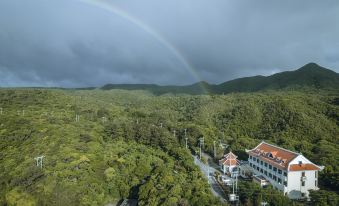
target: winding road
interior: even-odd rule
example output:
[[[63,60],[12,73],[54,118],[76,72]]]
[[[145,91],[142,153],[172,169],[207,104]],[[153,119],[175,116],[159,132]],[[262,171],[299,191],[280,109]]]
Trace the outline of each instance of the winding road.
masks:
[[[212,164],[210,163],[211,161],[207,161],[210,162],[207,164],[205,164],[202,162],[200,160],[197,156],[193,156],[194,160],[194,162],[201,170],[205,176],[206,176],[211,187],[211,190],[214,196],[218,197],[222,202],[226,202],[227,197],[225,193],[217,182],[214,176],[215,171],[219,171],[216,168],[211,166]],[[207,156],[207,159],[209,160],[210,158],[209,156],[205,155],[203,156]]]

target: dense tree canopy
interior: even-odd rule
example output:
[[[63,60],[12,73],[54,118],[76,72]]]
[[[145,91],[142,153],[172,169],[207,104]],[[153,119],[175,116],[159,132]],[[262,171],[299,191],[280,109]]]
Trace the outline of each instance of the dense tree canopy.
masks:
[[[112,90],[110,91],[90,90],[1,89],[0,94],[0,107],[2,111],[0,117],[0,205],[100,205],[126,198],[138,199],[140,205],[222,205],[212,194],[205,178],[194,163],[191,154],[197,150],[199,137],[205,137],[205,150],[213,155],[213,141],[225,143],[241,158],[246,159],[245,148],[250,149],[263,140],[302,153],[312,161],[326,167],[319,177],[322,189],[335,191],[338,187],[338,165],[339,115],[338,94],[309,92],[305,93],[289,91],[242,94],[192,96],[188,95],[172,95],[154,96],[148,92]],[[243,204],[256,202],[259,196],[268,199],[271,205],[282,205],[289,200],[280,196],[264,196],[269,191],[263,191],[252,185],[239,186]],[[321,192],[311,192],[314,202],[325,202],[339,197],[335,192],[329,193],[327,200],[319,198]],[[37,168],[34,158],[40,155],[45,155],[43,169]],[[185,127],[190,150],[185,149]],[[224,152],[221,147],[217,147],[219,157]],[[74,121],[77,114],[80,118],[78,122]]]

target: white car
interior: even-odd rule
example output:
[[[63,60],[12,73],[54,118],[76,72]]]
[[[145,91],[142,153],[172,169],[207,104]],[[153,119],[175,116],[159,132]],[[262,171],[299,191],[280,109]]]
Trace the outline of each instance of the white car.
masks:
[[[226,176],[222,176],[221,178],[222,182],[226,185],[232,185],[232,179]]]

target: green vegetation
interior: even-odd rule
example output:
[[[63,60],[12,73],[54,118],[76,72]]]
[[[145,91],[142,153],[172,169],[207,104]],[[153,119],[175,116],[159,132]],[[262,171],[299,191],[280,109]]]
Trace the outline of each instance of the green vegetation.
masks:
[[[278,73],[270,76],[258,76],[241,78],[229,81],[216,85],[202,81],[188,86],[161,86],[153,84],[108,84],[102,87],[103,90],[117,89],[132,90],[146,90],[156,95],[160,95],[168,93],[179,94],[208,94],[206,93],[215,94],[226,94],[236,92],[253,92],[273,90],[305,90],[324,89],[338,92],[339,86],[339,74],[335,72],[320,66],[314,63],[309,63],[297,70]]]
[[[240,158],[246,159],[245,148],[250,149],[263,140],[300,152],[317,164],[326,166],[320,177],[321,188],[328,191],[313,192],[314,202],[321,206],[339,197],[334,191],[338,189],[338,164],[339,117],[338,92],[307,92],[288,91],[255,93],[249,94],[209,95],[191,96],[187,95],[175,96],[170,95],[156,96],[144,91],[96,90],[0,89],[0,106],[3,110],[0,121],[0,205],[102,205],[116,202],[123,198],[131,198],[138,199],[140,205],[222,205],[212,194],[205,178],[194,163],[190,153],[197,150],[199,137],[205,136],[205,150],[213,155],[213,141],[227,143]],[[258,195],[258,189],[251,185],[244,185],[256,192],[241,194],[242,202],[251,205]],[[270,205],[283,205],[287,199],[277,195],[269,198]],[[45,154],[43,169],[36,167],[34,157]],[[191,151],[184,149],[184,128],[187,128],[188,140]],[[80,114],[80,122],[75,122],[75,114]],[[325,200],[320,197],[321,192],[328,194]],[[265,198],[268,191],[259,191]],[[218,147],[218,156],[222,155],[222,149]],[[172,130],[176,130],[175,137]]]

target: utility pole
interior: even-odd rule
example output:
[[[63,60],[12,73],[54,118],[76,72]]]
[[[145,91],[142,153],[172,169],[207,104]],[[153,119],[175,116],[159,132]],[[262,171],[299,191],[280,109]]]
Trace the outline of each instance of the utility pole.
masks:
[[[102,122],[105,123],[107,119],[105,118],[107,117],[102,117]]]
[[[79,122],[80,120],[80,115],[76,114],[76,122]]]
[[[46,156],[41,155],[43,156],[39,156],[34,158],[36,161],[36,166],[41,168],[42,170],[43,164],[43,158]]]
[[[185,145],[187,150],[188,148],[188,143],[187,145],[188,138],[186,137],[187,131],[186,127],[184,130],[185,140]]]
[[[202,147],[204,144],[204,137],[200,138],[199,137],[200,145],[200,161],[202,157]]]
[[[207,164],[208,172],[208,183],[210,183],[210,173],[209,166]]]
[[[214,158],[216,158],[216,144],[215,146],[216,141],[213,141],[214,151]]]

